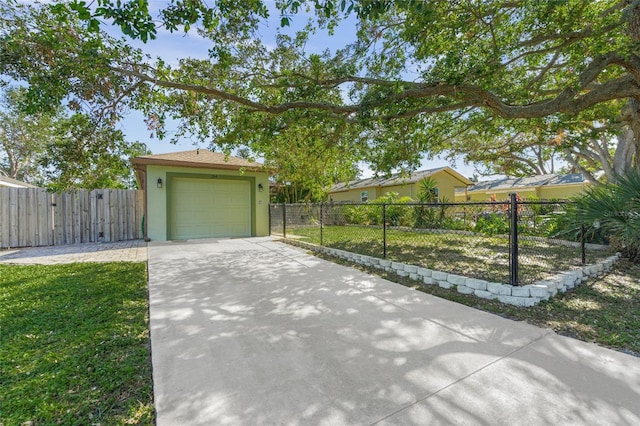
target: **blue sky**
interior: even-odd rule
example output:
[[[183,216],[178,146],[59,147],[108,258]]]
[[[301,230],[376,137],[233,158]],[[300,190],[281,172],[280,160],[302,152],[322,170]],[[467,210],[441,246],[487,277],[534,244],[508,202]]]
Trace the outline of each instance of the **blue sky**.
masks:
[[[178,58],[190,57],[206,59],[210,42],[193,32],[188,34],[178,33],[172,33],[160,28],[157,38],[146,43],[134,42],[134,45],[153,57],[161,57],[166,61],[172,64],[177,64]],[[160,140],[151,137],[143,120],[143,114],[133,110],[121,123],[122,128],[128,140],[144,142],[154,154],[194,149],[197,145],[189,139],[183,139],[176,144],[170,143],[168,139]],[[319,32],[311,38],[307,46],[307,52],[312,53],[319,53],[328,48],[333,50],[341,47],[355,39],[355,22],[346,20],[331,36],[325,32]],[[275,37],[278,29],[288,34],[292,34],[306,23],[306,17],[296,15],[292,21],[292,26],[284,29],[280,29],[280,17],[274,2],[267,2],[271,10],[271,18],[258,30],[264,44],[275,46]],[[441,158],[423,159],[421,168],[430,168],[450,165],[463,174],[470,177],[475,173],[474,167],[463,163],[462,159],[457,159],[454,165]],[[150,0],[151,9],[159,9],[166,3],[162,1],[156,1]],[[362,177],[369,177],[373,173],[365,165],[361,165]],[[107,29],[113,36],[121,36],[118,28]],[[170,124],[167,130],[171,131]]]

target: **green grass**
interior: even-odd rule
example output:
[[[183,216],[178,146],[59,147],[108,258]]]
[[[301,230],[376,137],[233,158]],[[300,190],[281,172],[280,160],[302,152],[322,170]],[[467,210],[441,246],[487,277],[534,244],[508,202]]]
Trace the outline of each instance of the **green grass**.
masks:
[[[550,328],[559,334],[594,343],[640,357],[640,265],[624,261],[619,262],[609,274],[599,278],[593,278],[579,286],[565,293],[559,294],[550,300],[529,308],[523,308],[503,304],[497,301],[483,299],[470,295],[461,294],[454,290],[441,288],[433,285],[425,285],[416,281],[374,268],[357,265],[341,259],[323,255],[318,255],[337,263],[349,265],[423,292],[515,320],[523,321],[545,328]]]
[[[0,425],[38,425],[61,424],[77,425],[154,424],[154,416],[148,326],[148,306],[146,268],[144,263],[78,263],[67,265],[43,266],[0,265]]]
[[[387,259],[400,261],[433,269],[496,282],[509,283],[509,259],[508,238],[448,233],[433,233],[392,230],[387,230]],[[529,241],[522,237],[519,246],[519,272],[520,284],[527,284],[581,264],[580,248],[573,248],[536,241]],[[324,226],[323,231],[323,245],[348,251],[383,258],[383,230],[379,227],[355,226]],[[308,242],[320,244],[320,232],[319,227],[287,229],[287,237],[297,236]],[[588,262],[593,262],[596,258],[606,256],[611,253],[590,251],[588,255]]]

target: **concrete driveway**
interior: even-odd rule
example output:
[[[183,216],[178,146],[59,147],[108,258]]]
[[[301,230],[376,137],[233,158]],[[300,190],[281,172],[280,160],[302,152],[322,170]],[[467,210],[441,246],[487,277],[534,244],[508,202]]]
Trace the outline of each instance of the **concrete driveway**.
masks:
[[[304,425],[543,424],[574,424],[640,425],[640,359],[554,334],[548,330],[505,319],[441,299],[308,255],[303,251],[266,238],[188,241],[149,244],[150,316],[157,425]]]

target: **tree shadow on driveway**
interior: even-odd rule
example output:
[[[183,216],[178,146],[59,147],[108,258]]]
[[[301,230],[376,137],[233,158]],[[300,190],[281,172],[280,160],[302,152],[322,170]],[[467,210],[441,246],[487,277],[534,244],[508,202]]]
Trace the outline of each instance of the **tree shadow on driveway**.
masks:
[[[158,424],[373,424],[379,422],[394,424],[454,423],[495,424],[590,423],[594,418],[608,424],[640,421],[640,359],[557,336],[550,331],[515,322],[419,292],[364,273],[307,255],[304,251],[264,239],[214,241],[208,244],[151,245],[149,252],[151,334]]]

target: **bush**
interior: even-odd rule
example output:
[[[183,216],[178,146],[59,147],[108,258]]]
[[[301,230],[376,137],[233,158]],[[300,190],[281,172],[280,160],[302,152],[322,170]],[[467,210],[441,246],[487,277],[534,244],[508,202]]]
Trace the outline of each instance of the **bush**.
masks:
[[[405,204],[415,202],[409,196],[399,197],[399,194],[395,192],[390,192],[382,196],[371,202],[372,205],[388,204],[386,207],[386,221],[389,226],[411,226],[413,222],[413,210],[412,206],[403,206],[397,204]],[[382,225],[382,207],[374,209],[367,209],[367,216],[371,224]]]
[[[445,223],[447,221],[446,214],[446,206],[426,206],[422,205],[416,207],[414,211],[414,218],[413,225],[417,228],[446,228]]]
[[[347,224],[366,224],[367,220],[367,214],[366,210],[363,206],[359,205],[349,205],[343,207],[343,215]]]
[[[471,226],[462,219],[455,217],[446,217],[440,225],[440,229],[459,230],[463,230],[468,231],[472,229]]]
[[[508,234],[510,230],[507,216],[500,213],[495,213],[482,213],[478,218],[473,231],[478,232],[488,235],[493,235]]]

